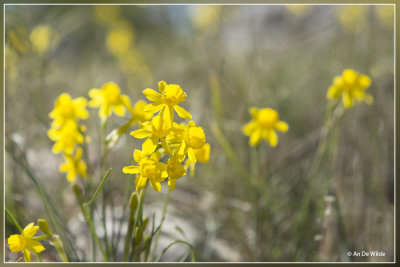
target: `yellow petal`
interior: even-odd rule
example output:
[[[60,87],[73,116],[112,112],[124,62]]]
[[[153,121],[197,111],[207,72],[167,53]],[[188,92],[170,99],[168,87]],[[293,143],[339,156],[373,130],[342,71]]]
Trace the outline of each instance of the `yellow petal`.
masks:
[[[255,129],[256,129],[257,125],[258,124],[254,121],[250,121],[252,122],[247,123],[242,129],[243,134],[247,136],[250,136]]]
[[[151,135],[152,133],[152,132],[146,129],[140,129],[133,131],[129,134],[132,136],[135,138],[136,138],[140,139],[145,138]]]
[[[359,86],[364,89],[370,86],[371,82],[371,80],[369,76],[365,75],[360,75],[358,81]]]
[[[165,88],[167,85],[168,84],[164,81],[159,81],[158,86],[159,86],[159,90],[162,94],[163,93]]]
[[[38,226],[34,226],[34,223],[31,223],[27,225],[23,230],[23,231],[22,235],[27,238],[32,238],[36,233],[39,228]]]
[[[175,179],[173,179],[169,178],[168,181],[168,185],[171,191],[174,191],[175,185]]]
[[[34,240],[27,240],[27,248],[31,250],[36,253],[39,253],[43,251],[44,250],[45,250],[44,246],[39,242]]]
[[[257,129],[251,134],[249,142],[251,146],[255,146],[259,144],[260,141],[262,136],[262,132],[261,129]]]
[[[282,121],[278,121],[275,126],[275,129],[282,132],[287,132],[289,128],[288,124]]]
[[[195,152],[194,154],[194,149],[190,147],[188,149],[188,156],[189,160],[193,163],[196,163],[197,162]]]
[[[123,172],[125,173],[134,174],[141,172],[140,171],[138,166],[127,166],[123,168]]]
[[[115,114],[121,117],[125,115],[125,110],[124,105],[120,104],[119,105],[115,105],[114,104],[113,109],[115,113]]]
[[[249,107],[249,112],[253,118],[256,118],[257,114],[259,110],[260,109],[254,108],[256,107],[251,107],[250,109]]]
[[[161,188],[161,184],[159,182],[155,182],[155,181],[151,179],[150,182],[151,185],[153,189],[159,192],[160,192]]]
[[[327,98],[330,99],[336,99],[340,97],[342,90],[337,86],[331,86],[328,90],[327,94]]]
[[[147,178],[142,176],[138,176],[135,181],[136,189],[138,191],[146,186],[147,180]]]
[[[343,95],[343,96],[342,100],[345,107],[345,108],[349,108],[353,106],[353,100],[351,96],[348,92],[345,92]]]
[[[173,120],[174,118],[173,111],[172,107],[171,107],[167,105],[166,104],[163,114],[163,119],[167,126],[168,127],[172,127]]]
[[[271,146],[274,147],[277,145],[278,141],[278,137],[275,131],[273,130],[265,130],[265,136],[264,136]]]
[[[23,251],[25,262],[30,262],[31,260],[31,254],[29,250],[28,249],[24,249]]]
[[[162,98],[162,95],[154,90],[149,88],[148,88],[144,90],[143,93],[147,98],[149,101],[156,102],[161,102]]]
[[[178,105],[176,105],[175,104],[174,109],[177,113],[179,117],[186,119],[192,119],[192,115],[187,111],[183,108]]]
[[[161,110],[165,105],[164,103],[160,102],[155,102],[153,103],[147,104],[145,108],[144,109],[145,112],[148,112],[155,113]]]
[[[135,149],[133,155],[134,160],[137,162],[138,162],[142,159],[143,155],[142,156],[142,151],[141,151],[137,149]]]
[[[349,85],[355,85],[356,81],[357,81],[358,75],[354,70],[350,69],[346,69],[345,71],[344,69],[342,76],[345,83]]]
[[[160,138],[160,139],[162,146],[164,149],[168,154],[172,154],[172,152],[165,139],[165,137],[164,137]]]
[[[154,152],[156,148],[158,143],[158,138],[156,143],[152,138],[148,138],[143,142],[142,146],[142,150],[145,155],[149,155],[153,153]]]

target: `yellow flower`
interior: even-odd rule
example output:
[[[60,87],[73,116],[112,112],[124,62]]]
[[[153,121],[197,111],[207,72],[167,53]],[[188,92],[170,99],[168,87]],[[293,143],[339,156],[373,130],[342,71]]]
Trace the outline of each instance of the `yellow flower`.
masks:
[[[149,154],[153,153],[157,146],[159,140],[165,150],[165,151],[171,154],[170,148],[166,142],[165,136],[170,132],[171,128],[163,121],[163,117],[159,115],[153,117],[152,122],[145,122],[142,124],[142,128],[131,132],[131,135],[135,138],[141,139],[147,137],[142,146],[144,153]]]
[[[191,162],[196,163],[197,161],[195,151],[195,149],[200,149],[204,146],[206,137],[202,128],[198,126],[196,126],[194,121],[190,121],[186,126],[182,124],[181,125],[174,123],[174,127],[171,129],[171,133],[167,136],[166,140],[174,144],[179,143],[180,145],[178,149],[178,155],[183,156],[187,154]]]
[[[145,122],[149,120],[150,120],[153,115],[153,113],[148,112],[144,111],[144,110],[147,105],[147,103],[146,102],[141,100],[137,101],[134,107],[132,109],[129,98],[127,98],[128,102],[125,103],[125,105],[129,112],[131,113],[132,117],[130,124],[130,125],[134,125],[137,122]]]
[[[171,191],[173,191],[175,187],[175,180],[180,178],[186,175],[186,171],[184,167],[182,166],[181,162],[183,161],[183,157],[177,156],[179,155],[174,155],[168,160],[167,165],[168,181],[168,185]]]
[[[67,154],[71,154],[75,147],[76,143],[82,144],[84,140],[83,136],[80,132],[77,123],[74,121],[69,121],[60,128],[54,127],[48,130],[48,135],[51,140],[57,142],[53,146],[52,153],[59,153],[63,151]],[[81,130],[85,130],[82,127]]]
[[[248,110],[253,119],[243,127],[242,131],[246,136],[250,136],[249,142],[251,146],[257,146],[260,142],[263,137],[273,147],[277,146],[278,141],[278,137],[275,131],[276,130],[283,132],[287,131],[289,127],[288,124],[282,121],[279,121],[279,117],[278,112],[270,108],[258,109],[253,107]]]
[[[345,108],[349,108],[353,106],[357,100],[358,103],[364,101],[368,104],[373,104],[373,96],[365,92],[366,88],[370,87],[371,81],[369,76],[362,74],[360,74],[355,71],[351,69],[347,69],[343,71],[342,76],[338,76],[334,77],[333,81],[333,85],[328,89],[327,96],[328,99],[337,99],[341,98]]]
[[[64,154],[64,157],[66,162],[62,164],[59,168],[59,171],[64,172],[68,172],[67,175],[67,179],[71,182],[75,181],[77,175],[79,175],[83,178],[87,177],[86,176],[86,166],[85,161],[81,160],[82,156],[82,150],[81,148],[77,148],[75,155]]]
[[[25,262],[30,262],[31,260],[31,256],[30,251],[31,251],[35,253],[39,253],[46,249],[41,245],[41,243],[33,239],[33,237],[36,233],[39,228],[38,226],[34,226],[34,223],[31,223],[25,227],[21,235],[17,234],[11,235],[8,239],[8,243],[9,247],[12,252],[16,253],[20,251],[23,251],[25,260]]]
[[[179,85],[172,84],[168,84],[162,80],[158,84],[161,94],[157,92],[152,89],[148,88],[143,91],[144,95],[153,103],[147,105],[144,111],[155,113],[161,110],[164,120],[168,125],[172,125],[174,116],[174,109],[180,117],[186,119],[191,119],[192,117],[190,113],[183,108],[178,105],[186,99],[186,94]]]
[[[60,126],[64,124],[69,120],[86,119],[88,118],[88,113],[86,109],[86,99],[82,97],[79,97],[73,100],[68,93],[62,93],[56,100],[54,104],[54,109],[49,115],[50,118],[54,119],[53,123],[53,127]]]
[[[153,189],[159,192],[161,189],[161,185],[160,183],[168,177],[167,169],[167,165],[159,161],[162,154],[158,150],[150,155],[144,152],[145,151],[135,150],[133,154],[133,158],[138,164],[138,166],[127,166],[122,169],[124,173],[134,174],[138,174],[135,181],[135,185],[137,191],[145,187],[147,183],[148,179]]]
[[[133,44],[133,40],[134,36],[132,27],[127,22],[123,21],[118,21],[115,25],[108,33],[106,39],[106,45],[109,51],[115,56],[120,57],[125,55],[130,49],[132,44]]]
[[[44,53],[50,46],[50,45],[54,44],[56,40],[56,37],[55,33],[49,26],[45,25],[39,25],[34,28],[30,34],[29,38],[32,44],[33,49],[38,52],[40,53]]]
[[[198,149],[194,149],[195,156],[198,162],[205,163],[206,165],[209,161],[210,155],[210,146],[207,142],[202,148]],[[190,167],[190,171],[192,177],[193,176],[195,175],[195,163],[191,162],[190,159],[186,161],[185,164],[186,167]]]
[[[124,104],[129,100],[125,99],[129,97],[120,93],[120,89],[117,84],[110,82],[103,84],[101,89],[94,88],[89,91],[89,96],[92,98],[89,103],[89,107],[100,107],[99,112],[99,118],[105,118],[111,115],[111,113],[113,110],[115,114],[119,116],[125,116],[125,109]]]

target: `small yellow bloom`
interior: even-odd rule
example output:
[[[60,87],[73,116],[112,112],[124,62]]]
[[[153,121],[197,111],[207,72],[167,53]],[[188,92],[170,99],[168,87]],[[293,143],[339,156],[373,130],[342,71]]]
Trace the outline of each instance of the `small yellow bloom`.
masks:
[[[111,115],[112,110],[115,114],[119,116],[125,116],[125,109],[124,105],[127,101],[128,96],[120,94],[120,89],[117,84],[110,82],[103,84],[101,89],[94,88],[89,91],[89,96],[92,98],[89,103],[89,107],[100,107],[99,112],[99,118],[105,118]]]
[[[158,115],[153,118],[151,122],[145,122],[142,124],[142,128],[131,132],[131,135],[135,138],[141,139],[147,137],[142,146],[143,148],[143,152],[147,154],[151,154],[155,150],[159,140],[166,152],[171,153],[170,149],[166,141],[165,136],[167,136],[171,129],[171,127],[163,121],[163,117]]]
[[[59,168],[60,173],[61,172],[67,172],[67,179],[71,182],[75,181],[77,175],[79,175],[83,178],[87,177],[86,176],[86,165],[84,161],[82,159],[82,150],[81,148],[77,148],[75,155],[64,154],[64,157],[66,162],[62,164]]]
[[[258,109],[253,107],[248,110],[252,117],[252,120],[244,126],[242,130],[245,136],[250,136],[249,142],[251,146],[257,146],[260,142],[263,137],[273,147],[277,146],[278,141],[278,137],[275,131],[276,130],[283,132],[287,131],[289,127],[288,124],[282,121],[279,121],[279,117],[278,112],[270,108]]]
[[[53,126],[54,127],[60,126],[64,124],[69,120],[86,119],[88,118],[88,112],[86,109],[86,99],[82,97],[79,97],[73,100],[68,93],[62,93],[56,100],[54,104],[54,109],[49,115],[50,118],[54,119]]]
[[[174,155],[168,160],[167,165],[168,181],[168,185],[171,191],[173,191],[175,187],[175,180],[180,178],[186,175],[186,171],[184,167],[181,163],[183,161],[183,157],[177,156],[179,155]]]
[[[362,74],[360,74],[355,71],[351,69],[347,69],[343,71],[342,76],[338,76],[334,77],[333,81],[333,85],[328,89],[327,96],[328,99],[337,99],[342,98],[343,105],[347,108],[352,107],[356,102],[360,102],[364,101],[368,104],[373,104],[373,96],[365,92],[366,88],[370,87],[371,81],[369,76]]]
[[[194,149],[195,156],[197,161],[203,163],[207,164],[209,162],[210,156],[210,146],[207,142],[202,148],[198,149]],[[190,167],[190,172],[191,176],[194,176],[195,174],[195,163],[191,162],[189,158],[185,163],[186,168],[187,167]]]
[[[206,140],[204,132],[202,128],[198,126],[196,126],[194,121],[190,121],[186,126],[182,124],[181,125],[174,123],[171,132],[166,139],[170,142],[174,144],[179,143],[180,145],[178,149],[178,155],[183,156],[187,154],[191,162],[196,163],[197,161],[195,151],[195,149],[201,149],[204,145]]]
[[[46,249],[41,244],[41,243],[35,240],[33,240],[33,238],[39,228],[38,226],[34,226],[34,223],[31,223],[25,227],[21,235],[17,234],[11,235],[8,239],[8,243],[9,247],[12,252],[16,253],[20,251],[23,251],[25,260],[25,262],[30,262],[31,260],[31,256],[30,251],[34,252],[35,253],[39,253]]]
[[[174,116],[174,109],[180,117],[186,119],[191,119],[192,117],[190,113],[183,108],[178,105],[186,99],[186,94],[179,85],[172,84],[168,84],[162,80],[158,84],[161,94],[149,88],[145,89],[143,92],[147,99],[153,102],[153,103],[147,105],[144,111],[155,113],[161,111],[164,120],[168,125],[172,125]]]
[[[146,102],[141,100],[137,101],[134,107],[131,106],[129,98],[128,97],[128,102],[125,103],[125,105],[129,112],[131,113],[132,117],[130,125],[134,125],[137,122],[145,122],[149,120],[150,120],[153,115],[153,113],[148,112],[144,111],[144,110],[147,105],[147,103]]]
[[[167,168],[167,164],[160,162],[161,153],[158,150],[150,155],[144,152],[145,151],[135,150],[133,154],[133,158],[138,164],[138,166],[127,166],[122,169],[124,173],[134,174],[138,174],[135,181],[135,185],[137,191],[145,187],[147,183],[148,179],[153,189],[159,192],[161,189],[161,185],[160,183],[168,177]]]
[[[61,127],[53,127],[48,131],[48,135],[51,140],[57,142],[53,146],[52,153],[59,154],[62,150],[67,154],[71,154],[73,151],[77,143],[82,144],[84,140],[83,136],[80,132],[77,123],[74,121],[69,121]],[[84,128],[80,129],[83,130]]]

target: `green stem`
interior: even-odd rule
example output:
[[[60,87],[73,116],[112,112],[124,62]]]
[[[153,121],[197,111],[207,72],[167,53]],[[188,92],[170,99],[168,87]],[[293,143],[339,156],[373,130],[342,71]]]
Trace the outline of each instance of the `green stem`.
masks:
[[[139,200],[138,209],[134,223],[134,225],[133,229],[137,229],[136,228],[140,222],[141,225],[142,221],[143,206],[145,194],[145,188],[144,188],[140,190],[139,195],[140,195]],[[135,236],[133,236],[131,242],[131,246],[132,248],[129,254],[128,261],[132,261],[133,257],[135,253],[135,248],[136,244],[135,240]]]
[[[5,207],[5,210],[7,214],[11,219],[16,227],[17,227],[21,234],[23,231],[23,230],[19,223],[18,222],[12,214],[8,209],[9,208]]]
[[[175,244],[179,243],[183,244],[187,246],[191,249],[191,261],[194,262],[196,261],[195,256],[194,250],[193,246],[189,243],[185,241],[181,240],[176,240],[172,242],[162,251],[162,253],[160,255],[155,261],[158,262],[160,261],[162,257],[171,246]]]
[[[105,175],[102,180],[100,184],[92,197],[89,202],[84,203],[85,206],[89,206],[94,202],[97,197],[99,193],[103,187],[112,169],[113,168],[110,168]]]
[[[129,254],[131,240],[135,222],[135,215],[136,209],[132,209],[131,207],[130,212],[130,214],[128,224],[128,230],[125,239],[124,248],[123,257],[122,261],[125,262],[127,261]]]
[[[87,208],[84,204],[82,200],[81,192],[77,185],[74,185],[74,192],[76,196],[78,203],[84,215],[91,232],[94,237],[96,242],[105,261],[108,262],[108,258],[107,255],[106,255],[102,244],[96,233],[92,220]]]
[[[32,251],[36,258],[37,258],[38,262],[42,262],[41,258],[38,253],[37,253],[33,251]]]
[[[150,258],[150,259],[154,259],[156,250],[157,250],[159,240],[161,232],[161,228],[166,217],[167,208],[169,203],[170,195],[171,191],[169,190],[168,190],[164,203],[162,213],[162,217],[159,228],[156,230],[158,230],[155,235],[155,243],[153,249],[152,254]]]

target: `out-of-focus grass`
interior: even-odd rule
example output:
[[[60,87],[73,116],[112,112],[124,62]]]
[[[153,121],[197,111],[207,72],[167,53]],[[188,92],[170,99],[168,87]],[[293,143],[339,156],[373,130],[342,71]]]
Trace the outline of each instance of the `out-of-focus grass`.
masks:
[[[171,197],[171,208],[165,223],[185,227],[186,235],[190,237],[200,261],[391,261],[393,257],[393,158],[394,70],[392,6],[312,6],[288,9],[281,5],[202,7],[192,6],[6,6],[6,79],[5,83],[6,109],[5,133],[7,146],[26,160],[52,200],[63,210],[62,216],[70,227],[75,226],[79,210],[64,175],[57,171],[62,158],[51,154],[51,143],[45,134],[50,125],[49,113],[57,96],[63,92],[87,97],[88,90],[109,81],[115,81],[134,102],[145,99],[141,91],[148,87],[156,89],[159,80],[181,85],[189,96],[183,105],[203,127],[211,147],[210,164],[196,167],[196,177],[181,179]],[[376,98],[373,106],[359,105],[345,112],[338,136],[338,141],[316,182],[305,227],[293,232],[294,221],[309,180],[309,170],[317,148],[327,100],[325,96],[334,76],[346,68],[353,68],[372,77],[372,84],[368,91]],[[239,160],[250,172],[251,150],[241,128],[250,118],[247,111],[250,106],[275,108],[290,127],[289,133],[279,135],[279,145],[273,149],[265,143],[260,146],[258,171],[263,187],[258,202],[261,224],[256,233],[251,215],[253,194],[239,171],[233,166],[213,132],[212,126],[216,124]],[[45,215],[39,196],[19,166],[6,154],[6,205],[23,225]],[[116,205],[121,206],[127,177],[119,171],[131,161],[132,150],[141,145],[127,134],[112,152],[109,164],[115,171],[108,184]],[[99,164],[99,143],[97,110],[91,110],[91,117],[86,123],[92,140],[89,151],[92,167]],[[150,192],[147,205],[159,213],[167,188],[165,184],[161,194]],[[385,257],[346,257],[346,251],[375,250],[385,252]],[[79,234],[71,230],[79,250],[88,246]],[[330,192],[336,197],[325,199],[324,179],[331,181]],[[54,249],[49,246],[42,259],[57,260]],[[6,237],[17,231],[10,221],[6,221]],[[123,119],[112,118],[110,127],[123,124]],[[16,260],[7,248],[6,260]]]

